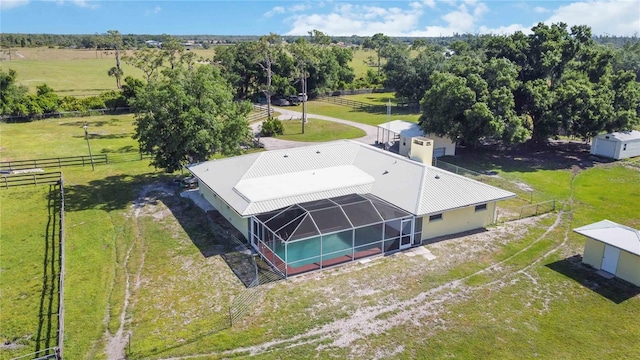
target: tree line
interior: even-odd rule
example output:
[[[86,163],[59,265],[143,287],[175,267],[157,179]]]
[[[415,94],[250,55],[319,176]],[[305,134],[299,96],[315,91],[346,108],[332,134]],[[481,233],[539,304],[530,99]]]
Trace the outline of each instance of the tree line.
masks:
[[[103,34],[41,34],[19,33],[0,33],[0,47],[7,48],[32,47],[46,47],[92,49],[101,48]],[[260,40],[261,35],[217,35],[196,34],[192,35],[173,35],[172,37],[182,42],[192,40],[206,47],[218,44],[235,44],[243,42]],[[468,42],[473,39],[484,38],[492,35],[462,34],[456,34],[451,36],[425,37],[395,36],[391,38],[394,43],[412,44],[416,40],[424,41],[428,43],[447,47],[452,43],[458,41]],[[130,50],[145,47],[146,40],[162,41],[166,34],[123,34],[123,41]],[[606,35],[598,35],[593,37],[595,42],[614,47],[621,47],[630,42],[638,42],[637,37]],[[371,37],[365,36],[351,35],[353,36],[329,36],[332,43],[342,43],[356,46],[360,46]],[[296,41],[300,36],[283,35],[281,39],[290,43]]]

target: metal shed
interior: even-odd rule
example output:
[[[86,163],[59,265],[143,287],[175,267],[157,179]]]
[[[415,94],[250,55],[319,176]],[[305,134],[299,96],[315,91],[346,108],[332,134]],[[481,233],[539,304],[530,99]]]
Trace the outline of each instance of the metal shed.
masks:
[[[608,220],[604,220],[574,229],[574,232],[583,235],[587,237],[584,250],[583,263],[587,264],[593,267],[625,280],[637,286],[640,286],[640,231]]]
[[[617,160],[633,157],[640,156],[640,131],[633,130],[628,132],[618,132],[606,134],[600,134],[593,138],[591,146],[591,154],[594,155],[610,158]]]

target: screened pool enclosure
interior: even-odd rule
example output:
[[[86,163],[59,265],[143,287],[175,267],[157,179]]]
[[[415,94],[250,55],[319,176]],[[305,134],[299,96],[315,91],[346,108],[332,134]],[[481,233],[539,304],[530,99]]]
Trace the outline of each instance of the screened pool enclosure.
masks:
[[[351,194],[343,196],[297,204],[278,210],[253,216],[251,221],[250,232],[251,243],[264,259],[286,276],[294,275],[378,254],[404,249],[420,242],[421,236],[421,221],[414,221],[413,215],[372,195]]]

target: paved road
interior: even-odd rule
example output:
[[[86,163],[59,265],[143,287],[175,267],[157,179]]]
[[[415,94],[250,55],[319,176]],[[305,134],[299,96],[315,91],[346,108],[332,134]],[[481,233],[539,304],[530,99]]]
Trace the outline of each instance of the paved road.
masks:
[[[367,144],[375,144],[377,137],[377,127],[337,118],[314,114],[307,114],[307,119],[317,119],[336,122],[351,126],[356,127],[365,131],[366,135],[354,140]],[[271,150],[291,148],[305,146],[313,144],[309,142],[301,142],[285,140],[269,137],[261,137],[260,140],[265,146],[266,150]],[[298,111],[294,111],[280,107],[274,108],[276,111],[282,114],[277,118],[283,121],[302,118],[302,113]],[[251,124],[254,134],[258,134],[261,128],[262,122],[258,122]]]

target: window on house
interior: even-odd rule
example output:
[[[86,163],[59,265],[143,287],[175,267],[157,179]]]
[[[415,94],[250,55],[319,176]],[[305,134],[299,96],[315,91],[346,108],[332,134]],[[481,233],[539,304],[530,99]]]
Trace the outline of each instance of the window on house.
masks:
[[[623,151],[626,151],[627,145],[628,144],[623,144]]]
[[[443,216],[443,214],[437,214],[429,216],[429,222],[437,221],[442,220]]]
[[[475,206],[475,210],[476,212],[481,211],[483,211],[487,209],[487,204],[480,204],[482,205],[477,205]]]

